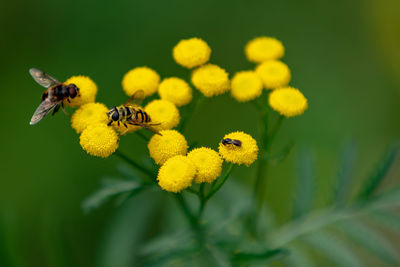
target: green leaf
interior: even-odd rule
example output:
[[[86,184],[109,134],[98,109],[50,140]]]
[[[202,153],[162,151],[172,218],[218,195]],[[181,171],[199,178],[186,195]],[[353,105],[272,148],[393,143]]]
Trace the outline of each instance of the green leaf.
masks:
[[[377,167],[377,168],[370,177],[366,180],[358,197],[360,199],[364,199],[372,195],[379,186],[385,177],[393,163],[395,159],[399,149],[399,145],[392,145],[386,152],[380,161]]]
[[[368,216],[376,222],[382,225],[383,226],[387,227],[392,230],[398,232],[400,232],[400,215],[396,213],[385,210],[374,209],[368,213]]]
[[[293,217],[296,218],[301,217],[312,209],[314,203],[316,190],[316,178],[315,161],[314,156],[309,149],[302,148],[300,150],[299,157],[298,178],[296,187],[295,200],[293,204]]]
[[[350,194],[354,181],[354,168],[357,156],[357,152],[358,148],[354,142],[351,142],[345,147],[340,165],[340,169],[338,177],[338,181],[335,194],[336,205],[340,207],[344,205],[348,201]]]
[[[288,246],[289,252],[290,250],[290,255],[284,259],[285,266],[294,267],[311,267],[315,266],[315,264],[310,257],[302,248],[304,248],[304,245],[299,242],[293,242]],[[298,244],[293,244],[293,243],[297,243]]]
[[[165,199],[157,192],[148,190],[138,195],[134,200],[128,201],[122,206],[114,211],[112,216],[108,218],[109,222],[103,232],[99,248],[97,252],[97,257],[95,266],[102,267],[126,267],[137,266],[138,248],[142,247],[144,239],[149,232],[153,232],[155,228],[154,221],[155,215],[162,220],[158,213],[159,207],[165,203]]]
[[[110,180],[108,179],[103,181],[103,186],[97,191],[90,196],[83,202],[82,207],[84,212],[88,212],[100,206],[112,197],[124,193],[128,192],[132,194],[138,193],[138,192],[145,187],[137,181],[115,180]]]
[[[363,266],[356,254],[347,247],[344,242],[336,238],[331,234],[325,231],[319,231],[312,234],[304,236],[302,239],[309,245],[310,245],[317,251],[329,259],[334,263],[339,266],[353,266],[351,267]]]
[[[266,264],[278,259],[289,255],[289,251],[285,249],[274,249],[270,250],[267,250],[263,252],[257,253],[253,253],[239,252],[235,253],[232,257],[232,261],[236,264],[253,264],[257,263],[261,264]]]
[[[396,249],[375,229],[365,224],[360,221],[350,221],[349,220],[338,223],[338,227],[350,238],[356,243],[360,246],[364,247],[370,253],[375,255],[389,264],[395,266],[399,261]]]

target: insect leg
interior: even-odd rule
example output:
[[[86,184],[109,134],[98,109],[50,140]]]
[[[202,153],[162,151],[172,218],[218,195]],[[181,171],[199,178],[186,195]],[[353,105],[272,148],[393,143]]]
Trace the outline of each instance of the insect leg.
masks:
[[[61,101],[61,107],[66,116],[70,116],[66,111],[64,105],[63,101],[62,103]]]
[[[113,122],[111,119],[110,123],[109,121],[107,125],[110,126]]]
[[[58,112],[60,108],[60,104],[58,104],[54,109],[52,113],[52,117],[53,116]]]

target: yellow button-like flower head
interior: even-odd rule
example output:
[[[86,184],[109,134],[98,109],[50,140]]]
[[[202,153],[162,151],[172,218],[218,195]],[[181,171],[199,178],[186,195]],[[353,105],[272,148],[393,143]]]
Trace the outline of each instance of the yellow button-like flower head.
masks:
[[[307,100],[304,96],[298,89],[290,87],[281,88],[277,89],[270,93],[269,98],[269,104],[274,110],[287,117],[291,117],[300,115],[304,113],[308,106]]]
[[[284,47],[280,41],[274,38],[268,37],[257,37],[248,42],[245,48],[245,53],[248,60],[255,63],[260,63],[265,61],[279,59],[284,56]]]
[[[178,155],[169,159],[160,167],[157,179],[159,185],[162,189],[170,192],[177,193],[181,191],[190,186],[191,186],[196,170],[195,166],[190,159],[185,156]]]
[[[173,57],[177,63],[187,68],[191,68],[202,65],[208,62],[211,52],[210,48],[206,42],[199,38],[190,38],[192,39],[182,40],[173,48]]]
[[[83,105],[78,109],[74,113],[71,118],[71,123],[72,127],[78,132],[76,133],[81,133],[87,126],[100,123],[107,124],[108,120],[106,113],[109,112],[107,108],[104,104],[100,103],[89,103],[84,105]]]
[[[173,103],[177,106],[182,106],[187,104],[191,102],[192,98],[192,90],[190,86],[183,80],[179,78],[173,77],[169,78],[167,78],[162,81],[159,86],[158,90],[159,96],[160,94],[161,99],[167,100]]]
[[[163,130],[159,132],[163,135],[154,135],[148,143],[148,147],[151,158],[153,158],[156,163],[160,165],[164,164],[168,159],[174,156],[179,155],[186,155],[188,146],[185,137],[176,130]]]
[[[256,72],[262,80],[266,89],[273,89],[286,86],[289,84],[291,77],[290,69],[286,64],[280,61],[270,60],[272,61],[267,61],[262,63],[256,67]]]
[[[143,90],[145,96],[149,96],[155,93],[159,84],[160,80],[160,76],[153,70],[147,67],[138,67],[131,70],[124,75],[122,82],[122,86],[125,92],[128,96],[132,96],[135,92],[139,90]]]
[[[194,183],[201,183],[206,182],[210,183],[214,181],[221,174],[223,161],[220,156],[217,152],[209,148],[201,147],[202,148],[197,148],[188,153],[187,157],[193,162],[196,167],[196,174],[194,178]]]
[[[164,130],[171,129],[175,127],[179,124],[180,120],[179,112],[176,106],[172,102],[165,100],[154,100],[146,105],[145,110],[150,116],[151,120],[150,124],[154,124],[161,123],[152,127],[158,130]]]
[[[66,84],[75,84],[79,89],[79,95],[72,99],[70,99],[70,104],[68,101],[64,101],[64,104],[68,106],[75,107],[81,106],[81,105],[89,103],[94,102],[97,94],[98,89],[97,85],[88,77],[86,76],[82,76],[78,75],[80,76],[73,76],[64,82]]]
[[[238,131],[225,135],[223,139],[227,138],[233,140],[237,140],[241,142],[240,146],[232,144],[223,144],[220,141],[219,148],[219,152],[223,159],[229,162],[237,164],[244,164],[247,166],[251,165],[257,158],[258,152],[258,147],[255,139],[249,135],[240,131]]]
[[[252,100],[260,96],[262,92],[263,86],[261,79],[255,72],[251,71],[242,71],[237,73],[236,73],[232,79],[231,84],[231,94],[236,100],[240,102],[244,102]]]
[[[208,64],[194,70],[192,74],[191,80],[195,87],[203,93],[206,97],[210,97],[223,94],[229,90],[230,85],[229,81],[228,74],[225,70],[216,65],[212,64]]]
[[[106,158],[116,151],[118,147],[119,142],[119,138],[117,134],[112,127],[108,127],[106,124],[101,123],[97,124],[90,125],[85,129],[84,129],[80,137],[80,144],[83,149],[89,154],[94,156]]]

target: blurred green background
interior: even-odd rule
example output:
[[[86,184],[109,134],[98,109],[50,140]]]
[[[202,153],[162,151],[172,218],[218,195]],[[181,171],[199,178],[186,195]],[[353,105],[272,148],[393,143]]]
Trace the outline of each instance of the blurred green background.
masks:
[[[293,184],[298,146],[310,147],[316,158],[318,169],[318,205],[323,206],[332,194],[332,183],[342,146],[351,139],[359,145],[360,156],[357,162],[357,177],[361,177],[372,169],[379,155],[388,144],[399,138],[400,132],[400,4],[399,0],[273,1],[210,1],[49,1],[0,1],[0,76],[1,108],[3,116],[1,135],[0,224],[0,266],[123,266],[122,253],[129,253],[131,235],[113,231],[118,226],[133,232],[140,218],[146,217],[146,205],[157,199],[150,194],[134,199],[117,209],[111,204],[85,215],[80,208],[83,199],[97,188],[103,175],[115,173],[117,158],[100,159],[87,156],[79,146],[79,138],[62,112],[53,118],[47,118],[38,125],[29,127],[29,121],[40,100],[42,90],[28,74],[29,67],[38,67],[62,81],[75,74],[89,75],[99,86],[97,100],[111,106],[125,101],[126,97],[121,88],[122,76],[131,68],[145,65],[155,69],[163,77],[177,75],[188,78],[190,73],[176,64],[171,55],[173,46],[181,39],[195,36],[205,39],[212,48],[212,62],[222,66],[230,73],[255,67],[245,60],[243,49],[247,41],[256,36],[267,35],[280,39],[286,47],[285,61],[292,70],[292,85],[299,88],[309,100],[309,109],[303,116],[287,120],[280,131],[274,149],[278,149],[291,140],[296,141],[296,148],[282,164],[272,167],[267,192],[268,203],[281,223],[286,220],[291,209]],[[256,113],[250,105],[236,103],[228,94],[206,101],[188,124],[186,138],[214,148],[225,133],[242,129],[256,137]],[[132,157],[148,157],[146,146],[136,135],[129,135],[121,141],[121,149]],[[237,169],[236,177],[252,182],[253,166],[250,173],[243,166]],[[115,244],[113,251],[109,244]]]

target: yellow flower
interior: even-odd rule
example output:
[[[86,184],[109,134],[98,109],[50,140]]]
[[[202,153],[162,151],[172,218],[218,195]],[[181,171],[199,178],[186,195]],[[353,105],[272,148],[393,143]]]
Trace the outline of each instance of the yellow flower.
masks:
[[[222,94],[229,90],[229,82],[228,73],[223,69],[216,65],[212,64],[209,64],[202,66],[193,71],[191,80],[195,87],[203,93],[206,97],[210,97]]]
[[[274,110],[287,117],[291,117],[303,114],[306,109],[307,109],[308,105],[307,99],[304,96],[298,89],[290,87],[283,88],[277,89],[270,93],[269,98],[269,104]]]
[[[148,147],[151,158],[153,158],[156,163],[160,165],[164,164],[168,159],[174,156],[179,155],[186,155],[188,146],[185,137],[176,130],[163,130],[159,132],[163,135],[154,135],[148,143]]]
[[[84,129],[80,137],[80,144],[83,149],[89,154],[94,156],[106,158],[116,151],[118,146],[119,139],[117,133],[112,129],[114,128],[109,127],[105,124],[100,123],[98,124],[89,125],[86,129]]]
[[[197,148],[188,153],[187,157],[193,162],[196,167],[196,174],[194,178],[194,183],[201,183],[206,182],[210,183],[214,181],[221,174],[223,161],[220,156],[217,152],[209,148],[201,147],[202,148]]]
[[[89,103],[83,105],[78,109],[74,113],[71,118],[71,122],[72,128],[76,130],[80,134],[86,127],[92,124],[102,123],[107,125],[108,119],[106,114],[108,111],[107,107],[101,103]]]
[[[68,106],[75,107],[81,106],[81,105],[89,103],[94,102],[97,94],[98,88],[96,84],[88,77],[79,75],[80,76],[73,76],[69,78],[69,79],[65,81],[65,84],[75,84],[79,89],[79,95],[72,99],[70,99],[70,104],[68,101],[64,101],[64,104]]]
[[[248,42],[245,48],[245,53],[248,60],[255,63],[260,63],[264,61],[279,59],[284,56],[284,47],[280,41],[274,38],[268,37],[257,37]]]
[[[225,135],[223,139],[230,138],[228,139],[239,140],[241,143],[240,147],[233,144],[227,144],[225,145],[220,142],[219,147],[219,152],[222,158],[229,162],[237,164],[244,164],[247,166],[251,165],[257,158],[258,151],[258,147],[255,139],[249,135],[240,131],[238,131]]]
[[[155,93],[159,84],[160,80],[160,76],[153,70],[147,67],[138,67],[131,70],[124,75],[122,82],[122,86],[126,94],[129,96],[133,95],[137,90],[143,90],[145,96],[149,96]]]
[[[162,189],[170,192],[177,193],[190,186],[196,172],[196,168],[190,159],[185,156],[177,155],[167,160],[164,165],[161,166],[159,170],[157,179],[159,185]]]
[[[262,80],[266,89],[273,89],[281,87],[288,85],[291,78],[290,68],[284,63],[280,61],[272,60],[268,61],[262,63],[256,67],[256,72]]]
[[[181,65],[187,68],[191,68],[202,65],[208,62],[211,52],[210,48],[206,42],[199,38],[190,38],[192,39],[182,40],[173,48],[173,57],[176,62]]]
[[[179,112],[177,108],[173,103],[166,100],[154,100],[146,105],[145,110],[150,116],[151,120],[151,124],[156,124],[161,123],[158,125],[154,125],[153,127],[158,130],[166,130],[171,129],[175,127],[179,124],[180,118]]]
[[[255,72],[251,71],[243,71],[236,73],[232,79],[231,84],[231,94],[236,100],[240,102],[244,102],[252,100],[256,98],[261,95],[263,86],[262,82],[260,78]]]
[[[162,81],[159,86],[158,90],[159,96],[160,94],[161,99],[167,100],[173,103],[177,106],[182,106],[187,104],[191,102],[192,98],[192,90],[188,84],[183,80],[179,78],[173,77],[169,78],[167,78]]]

